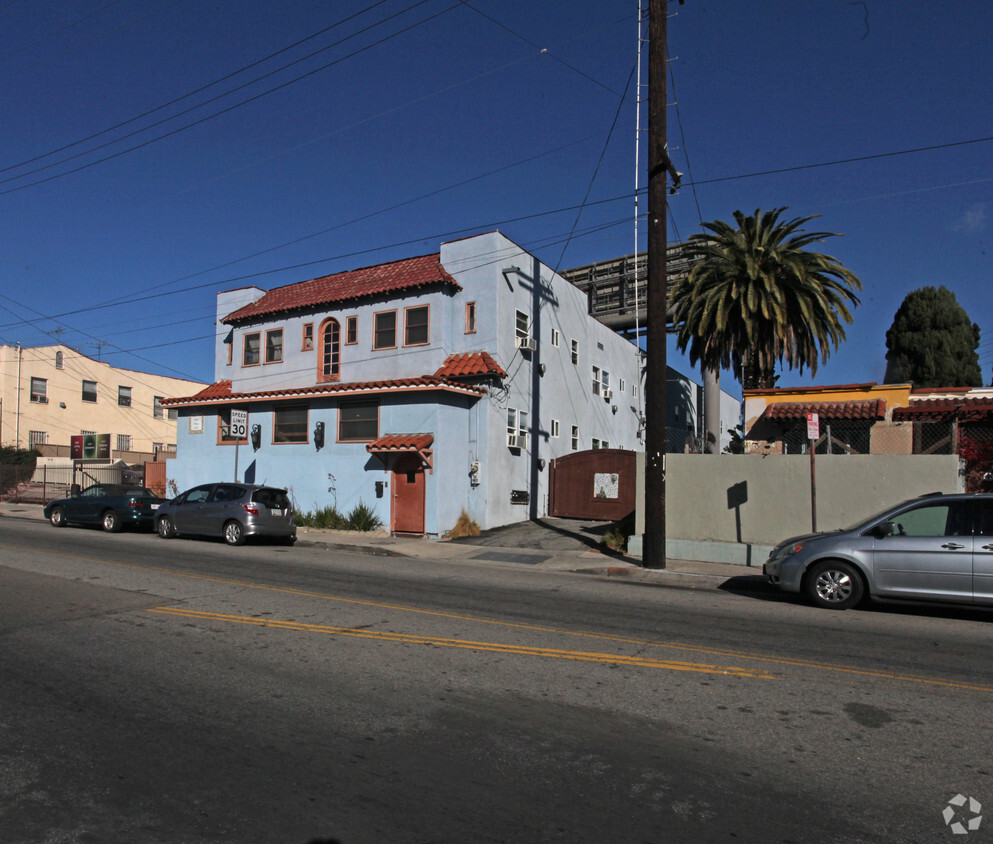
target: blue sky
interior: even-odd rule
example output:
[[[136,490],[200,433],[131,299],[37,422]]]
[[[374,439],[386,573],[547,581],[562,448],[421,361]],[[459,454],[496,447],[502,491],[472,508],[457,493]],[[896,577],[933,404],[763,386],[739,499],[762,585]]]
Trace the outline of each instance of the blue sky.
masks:
[[[553,267],[566,268],[634,251],[637,2],[621,0],[311,0],[199,2],[192,0],[8,0],[0,3],[0,112],[5,116],[0,145],[0,342],[29,346],[62,342],[121,367],[210,381],[215,293],[251,283],[265,288],[438,249],[440,241],[498,228]],[[993,248],[993,69],[990,57],[993,5],[986,0],[947,4],[889,0],[749,3],[689,0],[670,6],[669,144],[685,185],[671,200],[670,240],[685,239],[705,220],[732,219],[732,212],[788,206],[788,217],[821,214],[808,228],[839,233],[820,247],[857,273],[865,288],[846,342],[815,375],[784,371],[781,386],[883,381],[886,331],[905,294],[922,285],[946,285],[983,331],[980,352],[985,383],[991,381],[993,330],[988,295]],[[690,374],[687,361],[671,348],[669,364]],[[741,389],[727,373],[722,386],[737,395]]]

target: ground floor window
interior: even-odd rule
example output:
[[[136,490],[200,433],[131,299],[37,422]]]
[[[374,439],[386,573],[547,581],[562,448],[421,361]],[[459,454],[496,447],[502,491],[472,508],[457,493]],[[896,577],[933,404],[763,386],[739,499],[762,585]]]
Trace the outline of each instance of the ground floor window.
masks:
[[[273,442],[277,444],[292,443],[308,443],[308,410],[306,406],[293,406],[291,407],[277,408],[274,413]]]
[[[339,406],[339,415],[338,438],[340,442],[354,442],[371,441],[377,439],[379,435],[379,402],[351,402]]]

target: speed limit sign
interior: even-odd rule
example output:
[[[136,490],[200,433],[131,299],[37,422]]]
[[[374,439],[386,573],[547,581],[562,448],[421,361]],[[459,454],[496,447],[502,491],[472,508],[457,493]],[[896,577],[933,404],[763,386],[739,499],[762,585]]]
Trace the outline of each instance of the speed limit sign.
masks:
[[[231,410],[230,436],[235,439],[243,439],[247,436],[248,424],[248,412],[244,410]]]

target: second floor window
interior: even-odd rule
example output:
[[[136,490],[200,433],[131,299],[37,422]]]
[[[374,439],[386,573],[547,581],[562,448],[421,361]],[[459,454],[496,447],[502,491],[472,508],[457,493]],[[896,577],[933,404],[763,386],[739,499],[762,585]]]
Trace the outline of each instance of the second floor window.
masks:
[[[132,436],[128,435],[118,434],[116,438],[117,451],[132,451]]]
[[[47,379],[31,377],[30,382],[30,401],[38,403],[48,403],[47,390]]]
[[[466,304],[465,321],[465,334],[476,333],[476,302],[470,302]]]
[[[308,323],[303,326],[302,351],[308,351],[313,349],[314,337],[314,328],[312,323]]]
[[[419,345],[426,345],[429,341],[429,307],[425,305],[404,309],[404,346]]]
[[[93,403],[97,402],[97,382],[84,380],[82,383],[82,401]]]
[[[282,329],[274,329],[266,332],[265,359],[266,364],[281,362],[283,358],[283,333]]]
[[[340,323],[335,319],[331,318],[324,321],[320,328],[320,358],[318,380],[323,382],[340,380]]]
[[[375,350],[396,348],[396,322],[397,316],[396,311],[388,311],[375,314],[374,321],[374,330],[373,349]]]
[[[346,334],[345,343],[348,345],[352,345],[358,343],[358,317],[354,315],[346,317]]]
[[[119,386],[118,391],[118,405],[124,407],[130,407],[132,403],[132,388],[127,386]]]
[[[252,366],[260,364],[260,334],[257,332],[244,335],[243,358],[243,366]]]

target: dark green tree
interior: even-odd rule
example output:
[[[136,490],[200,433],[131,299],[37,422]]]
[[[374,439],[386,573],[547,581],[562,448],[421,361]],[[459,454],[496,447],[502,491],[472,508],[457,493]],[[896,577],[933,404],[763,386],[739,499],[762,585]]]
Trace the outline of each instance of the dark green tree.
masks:
[[[801,227],[814,217],[780,221],[784,207],[765,212],[757,210],[750,216],[734,211],[737,228],[719,220],[702,225],[710,233],[691,235],[688,248],[695,265],[684,279],[673,284],[668,307],[678,328],[677,345],[682,352],[688,349],[691,362],[713,371],[730,368],[745,388],[773,387],[777,363],[816,372],[819,357],[824,361],[845,337],[843,324],[853,321],[847,305],[858,306],[859,279],[834,258],[806,248],[833,235],[826,232],[803,232]]]
[[[980,328],[973,323],[952,292],[944,287],[925,286],[908,294],[896,313],[891,327],[886,333],[887,358],[886,383],[912,382],[916,387],[981,387],[983,382],[977,351],[980,340]]]

